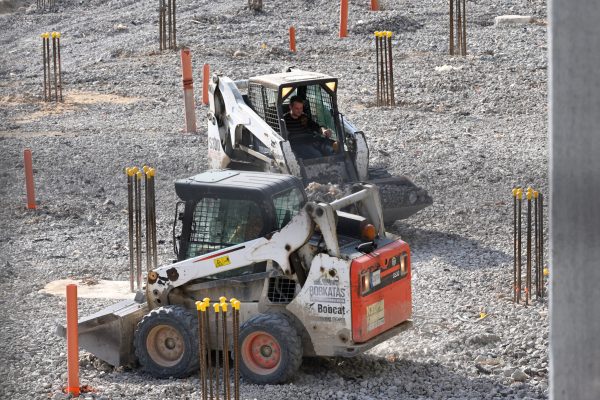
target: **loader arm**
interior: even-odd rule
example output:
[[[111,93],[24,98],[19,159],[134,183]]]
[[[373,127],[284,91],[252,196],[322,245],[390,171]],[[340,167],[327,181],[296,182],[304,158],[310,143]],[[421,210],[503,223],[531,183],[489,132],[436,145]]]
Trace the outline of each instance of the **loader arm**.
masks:
[[[148,274],[147,299],[150,308],[168,304],[168,294],[172,289],[189,283],[194,280],[225,272],[235,270],[256,263],[267,261],[273,261],[278,264],[284,274],[289,275],[291,271],[289,256],[309,240],[314,230],[314,226],[311,217],[304,208],[283,228],[269,237],[262,237],[185,260],[170,265],[157,268]]]
[[[215,76],[209,88],[209,104],[211,112],[209,116],[209,127],[213,126],[214,130],[209,129],[209,136],[214,135],[219,131],[219,141],[223,144],[229,142],[232,148],[247,153],[252,157],[259,159],[268,165],[276,167],[277,172],[288,173],[281,144],[285,140],[246,103],[236,83],[227,77]],[[245,129],[251,133],[253,140],[259,141],[262,147],[269,151],[259,153],[255,150],[241,144],[241,129]],[[224,165],[212,165],[213,168],[220,168]],[[219,127],[219,123],[224,125]]]

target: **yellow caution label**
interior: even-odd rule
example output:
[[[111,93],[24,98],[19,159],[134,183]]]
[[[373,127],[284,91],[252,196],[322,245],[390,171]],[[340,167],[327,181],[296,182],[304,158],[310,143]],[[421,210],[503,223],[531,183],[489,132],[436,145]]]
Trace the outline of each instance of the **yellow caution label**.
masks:
[[[229,256],[224,256],[222,257],[216,258],[214,261],[215,267],[220,268],[218,267],[223,267],[231,264],[231,262],[229,258]]]
[[[384,303],[384,299],[378,302],[371,305],[367,307],[367,331],[370,331],[384,324],[385,322]]]

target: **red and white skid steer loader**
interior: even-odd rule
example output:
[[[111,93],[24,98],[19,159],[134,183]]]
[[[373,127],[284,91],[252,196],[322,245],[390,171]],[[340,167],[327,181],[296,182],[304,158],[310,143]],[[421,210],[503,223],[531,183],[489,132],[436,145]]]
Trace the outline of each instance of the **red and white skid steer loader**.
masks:
[[[180,201],[177,205],[174,238],[178,262],[151,270],[147,275],[145,293],[137,293],[135,300],[126,300],[79,321],[80,346],[113,365],[138,365],[145,371],[157,377],[183,377],[198,369],[198,330],[195,302],[204,298],[235,297],[241,301],[240,327],[240,370],[246,380],[256,383],[281,383],[290,380],[301,365],[303,356],[355,356],[410,327],[412,322],[410,250],[408,244],[385,233],[378,189],[370,184],[355,184],[351,194],[331,203],[316,203],[307,201],[302,182],[292,175],[228,170],[206,172],[174,183]],[[64,336],[64,327],[58,332]]]

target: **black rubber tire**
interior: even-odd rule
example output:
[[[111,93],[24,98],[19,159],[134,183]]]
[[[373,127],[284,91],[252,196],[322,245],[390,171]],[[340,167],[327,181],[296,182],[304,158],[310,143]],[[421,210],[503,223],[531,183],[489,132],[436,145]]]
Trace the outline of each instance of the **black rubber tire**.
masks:
[[[291,380],[300,367],[303,355],[302,341],[298,333],[290,319],[285,314],[279,313],[268,313],[264,314],[260,313],[252,317],[242,324],[240,331],[240,372],[245,379],[253,383],[260,384],[274,384],[285,383]],[[252,368],[252,361],[248,361],[248,352],[251,347],[252,337],[258,334],[263,335],[270,335],[281,350],[278,364],[270,369],[264,369],[261,373],[257,373],[256,367]]]
[[[186,377],[198,369],[198,336],[197,317],[189,311],[180,306],[165,306],[153,310],[149,313],[138,323],[134,336],[134,342],[135,354],[142,370],[157,378],[167,378],[172,377],[177,378]]]

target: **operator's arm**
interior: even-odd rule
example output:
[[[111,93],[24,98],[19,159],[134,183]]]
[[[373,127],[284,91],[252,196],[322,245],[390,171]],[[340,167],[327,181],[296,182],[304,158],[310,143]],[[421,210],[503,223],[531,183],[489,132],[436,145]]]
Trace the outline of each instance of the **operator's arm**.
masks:
[[[305,114],[304,116],[307,120],[307,124],[310,130],[318,133],[323,135],[327,137],[331,137],[332,131],[328,128],[320,126],[319,124],[307,116]]]

